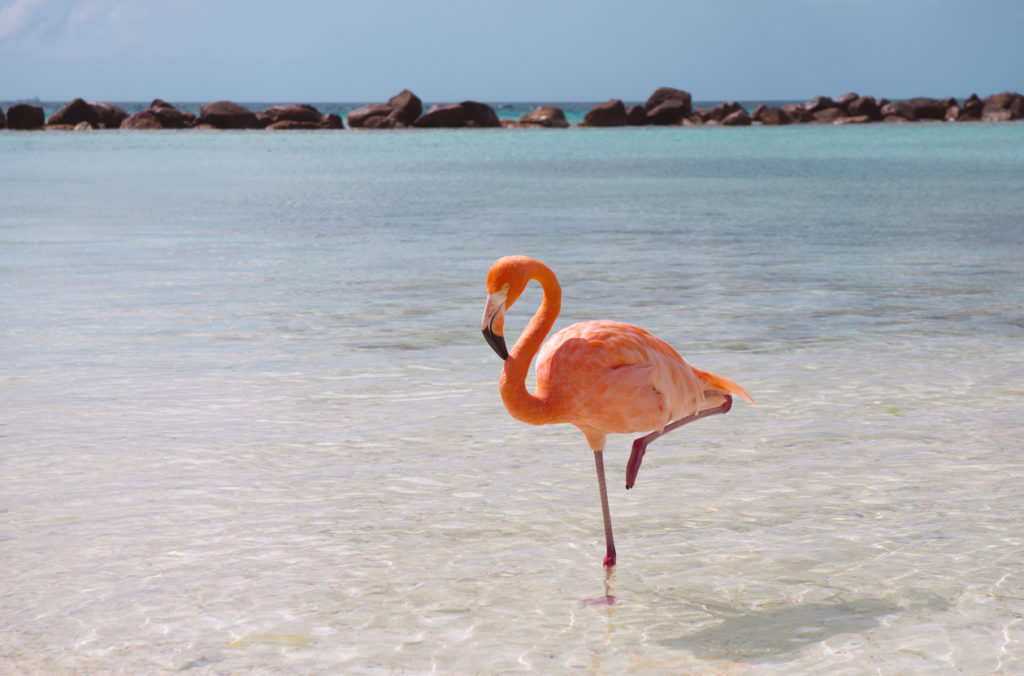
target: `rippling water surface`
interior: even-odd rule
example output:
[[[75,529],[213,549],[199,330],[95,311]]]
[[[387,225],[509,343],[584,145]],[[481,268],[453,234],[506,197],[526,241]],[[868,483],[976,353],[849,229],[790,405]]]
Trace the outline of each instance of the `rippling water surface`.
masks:
[[[383,133],[0,133],[0,483],[0,672],[411,673],[1019,673],[1024,671],[1024,189],[1024,124],[721,129],[511,130]],[[496,388],[501,363],[478,335],[484,277],[494,258],[511,253],[533,254],[555,268],[565,293],[559,327],[592,317],[640,323],[673,344],[697,366],[735,378],[759,401],[678,431],[652,444],[634,491],[622,486],[630,437],[612,436],[605,454],[620,563],[606,580],[599,504],[591,453],[574,427],[526,427],[506,415]],[[533,288],[508,315],[510,338],[525,325],[541,294]]]

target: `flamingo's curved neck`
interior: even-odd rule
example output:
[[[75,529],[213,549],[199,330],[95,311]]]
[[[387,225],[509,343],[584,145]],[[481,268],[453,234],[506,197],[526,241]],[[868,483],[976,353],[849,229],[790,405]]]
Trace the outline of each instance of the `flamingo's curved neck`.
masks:
[[[539,262],[528,271],[530,279],[538,281],[543,288],[543,297],[540,307],[510,351],[504,365],[500,382],[500,389],[504,404],[511,415],[524,422],[540,425],[556,421],[552,403],[544,395],[540,387],[535,395],[526,389],[526,379],[530,365],[559,314],[561,301],[561,288],[553,272]]]

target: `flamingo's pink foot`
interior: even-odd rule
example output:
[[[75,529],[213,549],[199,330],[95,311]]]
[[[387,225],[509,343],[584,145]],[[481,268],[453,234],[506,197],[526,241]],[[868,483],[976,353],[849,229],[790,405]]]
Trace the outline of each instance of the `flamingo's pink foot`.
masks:
[[[603,562],[604,567],[609,568],[614,567],[616,560],[616,553],[614,549],[609,550],[604,559]]]
[[[645,437],[637,438],[633,443],[631,453],[627,464],[626,475],[626,488],[630,489],[634,486],[639,469],[646,451],[647,441]]]

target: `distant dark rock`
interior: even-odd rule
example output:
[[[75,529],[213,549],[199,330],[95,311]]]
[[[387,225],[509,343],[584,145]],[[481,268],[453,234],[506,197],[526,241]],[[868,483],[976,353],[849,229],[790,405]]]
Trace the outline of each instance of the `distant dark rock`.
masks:
[[[645,110],[649,113],[666,102],[672,100],[680,101],[683,105],[683,112],[680,118],[689,116],[692,112],[692,97],[690,93],[683,90],[667,87],[660,87],[651,94],[644,105]]]
[[[880,113],[884,118],[901,117],[908,121],[929,120],[945,120],[946,107],[941,100],[924,97],[916,97],[911,99],[891,102],[886,104],[880,108]]]
[[[464,101],[460,103],[436,105],[421,116],[414,123],[415,127],[430,128],[488,127],[500,127],[501,123],[493,109],[488,104],[472,101]]]
[[[652,125],[679,125],[685,117],[691,113],[689,101],[685,101],[677,98],[669,98],[652,108],[646,110],[646,123]]]
[[[834,105],[846,111],[850,103],[851,103],[861,97],[855,92],[851,92],[832,99]]]
[[[881,120],[881,113],[877,102],[872,96],[861,96],[849,102],[846,107],[847,114],[852,117],[867,116],[870,120],[875,121]]]
[[[730,113],[720,120],[723,126],[750,126],[752,122],[750,115],[745,109],[741,108]]]
[[[64,125],[73,126],[84,121],[89,123],[94,126],[98,124],[98,117],[94,108],[88,103],[79,97],[71,101],[50,116],[46,123],[51,126]]]
[[[344,128],[342,118],[337,113],[329,113],[322,115],[320,123],[321,128],[326,129],[332,129],[339,130]]]
[[[753,120],[767,126],[776,126],[790,124],[791,120],[784,110],[776,106],[767,106],[762,104],[757,107],[751,116]]]
[[[196,124],[221,129],[257,129],[261,126],[255,113],[236,103],[229,101],[220,101],[202,105],[200,109],[200,114]]]
[[[0,129],[6,128],[6,117],[2,108],[0,108]]]
[[[784,114],[793,122],[798,123],[803,122],[810,118],[810,116],[805,110],[802,104],[786,104],[783,109]]]
[[[191,128],[196,125],[196,117],[194,113],[185,111],[180,111],[172,105],[160,99],[155,99],[150,105],[149,110],[156,116],[163,128],[172,129],[178,129]]]
[[[97,126],[104,129],[115,129],[120,128],[122,123],[128,116],[127,112],[121,108],[111,104],[99,102],[88,102],[95,112],[98,121]]]
[[[827,108],[823,108],[812,114],[812,123],[831,124],[836,122],[847,116],[844,110],[838,107],[831,107]]]
[[[484,103],[473,101],[462,101],[459,105],[463,107],[466,112],[468,122],[466,126],[490,128],[500,127],[500,121],[496,113],[492,107]]]
[[[546,105],[544,106],[539,106],[529,113],[521,117],[519,122],[527,125],[538,126],[553,128],[564,128],[569,126],[562,109],[558,107]]]
[[[641,126],[647,124],[647,112],[643,105],[633,105],[626,108],[626,112],[627,124],[631,126]]]
[[[718,105],[710,112],[709,119],[718,122],[723,123],[726,118],[732,114],[741,111],[746,112],[738,102],[734,101],[729,101]]]
[[[1024,97],[1020,93],[1012,92],[1004,92],[986,97],[983,102],[983,109],[981,117],[984,120],[996,114],[997,109],[1002,109],[1008,112],[1010,120],[1015,120],[1024,119]],[[986,117],[986,111],[989,111],[989,117]],[[1002,114],[998,115],[1002,119]]]
[[[416,127],[433,128],[455,128],[467,126],[468,117],[464,108],[459,104],[439,104],[433,106],[414,122]],[[352,126],[351,117],[350,118],[350,126]]]
[[[378,103],[366,105],[349,112],[348,116],[349,126],[353,128],[388,129],[393,128],[402,128],[410,126],[423,114],[422,101],[410,90],[406,89],[389,99],[387,103]]]
[[[964,101],[957,119],[959,121],[980,121],[984,105],[983,101],[975,94],[973,94]]]
[[[42,107],[29,104],[20,103],[10,106],[7,112],[7,128],[13,130],[28,130],[39,129],[43,127],[45,123],[45,116]]]
[[[279,105],[268,108],[264,112],[270,119],[268,126],[286,121],[308,123],[314,125],[319,125],[322,115],[316,108],[310,105],[302,104],[297,105]]]
[[[604,103],[598,104],[585,114],[582,125],[596,127],[623,126],[627,124],[627,118],[624,103],[619,99],[613,99]]]
[[[150,109],[146,109],[133,114],[122,121],[121,126],[122,129],[144,130],[161,129],[165,128],[160,118],[154,110]]]
[[[829,96],[818,96],[803,104],[803,108],[805,112],[812,116],[819,111],[830,108],[838,107]]]

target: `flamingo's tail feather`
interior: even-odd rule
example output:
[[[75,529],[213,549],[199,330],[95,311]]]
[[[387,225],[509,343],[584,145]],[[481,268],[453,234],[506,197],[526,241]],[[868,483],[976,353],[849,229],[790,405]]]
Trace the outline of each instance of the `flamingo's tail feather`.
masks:
[[[729,379],[719,375],[693,368],[693,370],[707,387],[724,393],[733,394],[743,399],[752,404],[756,404],[749,394],[740,386]]]

